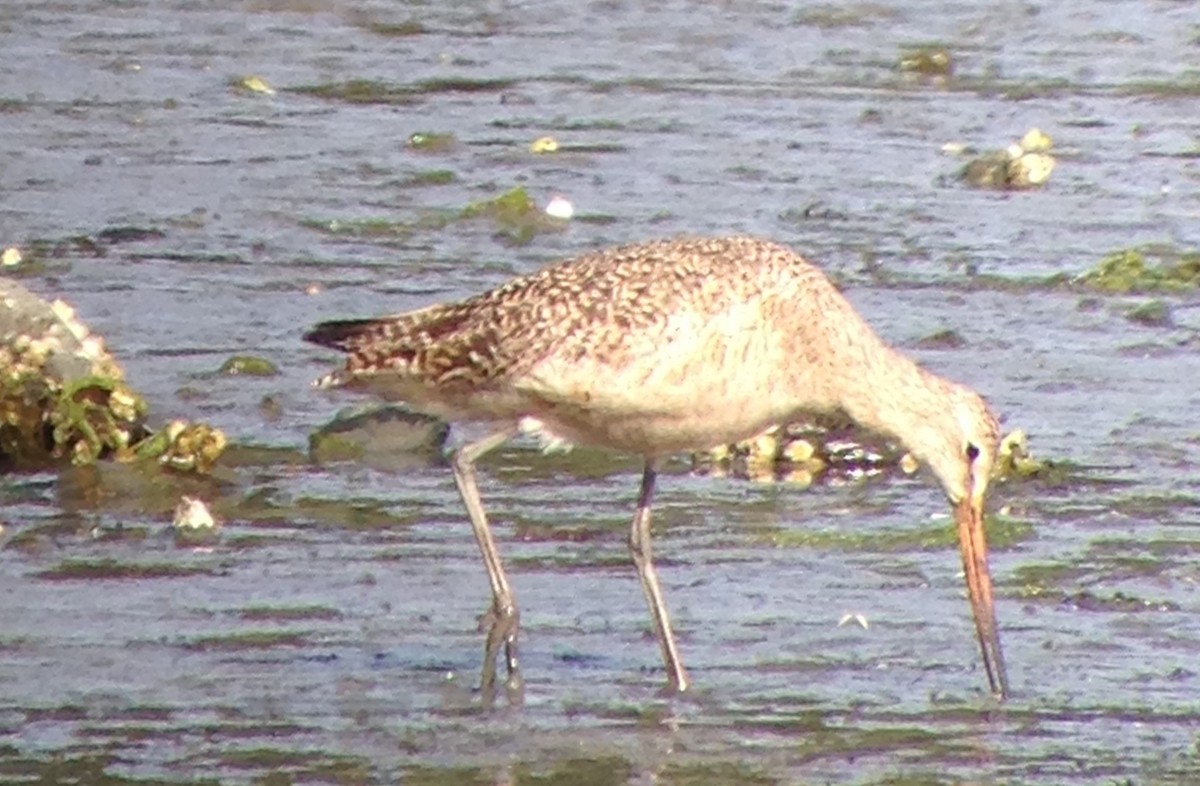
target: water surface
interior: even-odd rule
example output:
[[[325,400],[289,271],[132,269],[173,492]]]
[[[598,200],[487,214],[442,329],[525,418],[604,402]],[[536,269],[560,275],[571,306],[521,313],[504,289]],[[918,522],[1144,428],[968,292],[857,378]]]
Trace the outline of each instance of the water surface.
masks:
[[[482,641],[473,624],[488,601],[485,576],[446,468],[426,465],[398,471],[274,460],[229,469],[210,484],[148,484],[113,467],[0,481],[0,773],[6,781],[298,782],[1187,784],[1196,778],[1200,409],[1196,298],[1171,296],[1172,323],[1148,328],[1124,317],[1139,300],[1029,282],[1082,272],[1119,247],[1194,250],[1200,240],[1196,19],[1190,4],[1160,1],[967,4],[933,1],[832,6],[767,3],[418,3],[267,1],[227,3],[10,0],[0,10],[0,244],[59,249],[25,283],[47,297],[66,297],[110,344],[159,416],[209,419],[241,443],[302,452],[308,433],[347,401],[306,387],[332,359],[298,340],[304,327],[323,318],[391,312],[467,295],[563,256],[608,244],[687,232],[750,232],[789,243],[827,268],[882,334],[939,372],[983,390],[1010,428],[1025,428],[1038,454],[1084,467],[1073,483],[1002,486],[992,504],[1029,528],[992,556],[1014,698],[1003,706],[986,697],[954,547],[894,538],[945,523],[945,503],[927,482],[891,479],[800,488],[692,476],[681,461],[662,476],[654,529],[662,577],[697,690],[684,698],[662,698],[658,654],[623,542],[640,472],[636,462],[583,451],[545,458],[520,443],[483,462],[482,485],[524,614],[525,705],[484,710],[473,688]],[[1000,148],[1036,125],[1054,137],[1060,164],[1043,191],[1011,194],[967,190],[952,179],[961,161],[940,152],[948,141]],[[490,223],[429,220],[522,184],[540,202],[563,193],[587,219],[514,247]],[[178,545],[169,532],[169,510],[182,492],[203,494],[227,520],[220,540],[204,549]],[[949,47],[957,73],[939,82],[898,73],[901,52],[929,42]],[[357,79],[399,88],[387,103],[353,103],[301,91]],[[284,373],[255,380],[209,376],[232,353],[264,354]],[[96,249],[69,240],[128,225],[160,234]],[[453,133],[458,143],[437,154],[406,145],[413,132]],[[918,349],[920,339],[948,327],[966,340],[959,349]],[[546,134],[577,151],[534,157],[529,143]],[[276,95],[235,90],[230,79],[260,75]],[[388,222],[387,233],[329,231],[368,220]],[[861,613],[870,628],[838,621]]]

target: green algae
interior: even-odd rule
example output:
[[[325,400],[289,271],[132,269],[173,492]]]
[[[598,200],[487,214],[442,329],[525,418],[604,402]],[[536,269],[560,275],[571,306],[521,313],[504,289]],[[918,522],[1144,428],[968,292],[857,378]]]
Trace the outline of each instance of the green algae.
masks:
[[[1005,580],[1003,585],[1015,587],[1021,595],[1043,593],[1052,588],[1063,586],[1070,582],[1075,582],[1090,574],[1094,569],[1090,566],[1078,563],[1052,562],[1054,563],[1024,563],[1013,568],[1010,579]]]
[[[601,142],[584,142],[580,143],[561,143],[558,149],[558,154],[603,154],[624,153],[629,151],[629,146],[621,143]]]
[[[429,30],[421,23],[415,20],[407,20],[396,23],[369,23],[365,29],[374,34],[386,37],[409,37],[427,34]]]
[[[1067,79],[1059,78],[1026,79],[1018,81],[986,78],[970,80],[956,80],[958,89],[963,89],[978,93],[983,96],[994,96],[1010,101],[1025,101],[1037,99],[1053,99],[1077,92],[1078,88]]]
[[[957,527],[951,522],[909,529],[869,532],[857,530],[793,530],[769,533],[762,537],[772,545],[781,548],[805,548],[852,552],[877,552],[890,553],[908,551],[929,551],[956,548],[958,544]],[[1004,549],[1032,539],[1035,535],[1033,525],[1026,521],[999,515],[987,515],[985,519],[985,531],[989,545],[995,549]]]
[[[719,762],[690,764],[671,762],[655,777],[655,783],[664,786],[726,786],[731,783],[741,786],[767,786],[780,783],[779,779],[772,777],[755,765],[744,762]]]
[[[1054,587],[1026,586],[1017,591],[1017,598],[1027,602],[1042,602],[1079,611],[1092,612],[1123,613],[1179,611],[1181,606],[1171,601],[1146,599],[1120,591],[1107,594],[1085,589],[1070,591]]]
[[[215,575],[215,570],[209,566],[168,563],[132,563],[122,562],[112,559],[66,559],[54,568],[47,569],[34,574],[39,579],[54,581],[118,579],[123,580],[144,580],[168,578],[186,578],[200,576]]]
[[[512,783],[532,786],[610,786],[618,786],[629,783],[635,773],[630,762],[618,756],[599,755],[595,757],[575,757],[558,760],[548,769],[543,765],[520,761],[511,768]]]
[[[824,30],[855,27],[869,27],[879,22],[894,18],[899,12],[889,7],[872,4],[849,5],[841,4],[818,4],[797,10],[792,17],[792,24],[798,26],[812,27]]]
[[[516,222],[526,219],[529,215],[537,210],[537,205],[523,186],[518,186],[491,198],[474,202],[463,208],[460,214],[462,218],[469,219],[484,216],[494,218],[500,222]]]
[[[567,221],[549,216],[537,204],[524,186],[517,186],[494,196],[469,203],[463,207],[427,210],[408,220],[387,218],[335,219],[306,218],[300,221],[301,225],[330,236],[363,239],[394,239],[407,240],[419,231],[438,231],[463,222],[490,222],[498,239],[510,245],[519,246],[526,245],[539,235],[548,232],[561,232],[567,225]],[[616,221],[611,216],[597,215],[582,219],[601,226]]]
[[[949,50],[943,45],[930,45],[908,50],[902,53],[898,62],[898,69],[902,72],[912,73],[926,77],[940,76],[944,77],[952,75],[954,70],[954,60]]]
[[[954,737],[941,732],[915,727],[881,727],[877,728],[830,728],[811,731],[798,740],[792,753],[801,761],[817,761],[828,758],[849,757],[861,757],[917,750],[926,758],[934,758],[943,761],[972,756],[976,752],[969,742],[956,742]]]
[[[405,146],[412,150],[429,153],[444,153],[449,152],[456,148],[458,144],[457,138],[453,133],[445,132],[417,132],[410,135]]]
[[[62,387],[48,417],[55,455],[69,454],[73,464],[90,464],[105,454],[126,449],[144,433],[141,424],[148,410],[146,402],[119,379],[101,375],[91,375],[68,383]]]
[[[1004,592],[1024,600],[1068,607],[1083,611],[1130,612],[1179,610],[1173,601],[1144,598],[1125,590],[1103,591],[1098,588],[1121,582],[1133,582],[1140,586],[1168,581],[1173,573],[1189,562],[1200,549],[1200,543],[1175,539],[1152,539],[1109,538],[1092,541],[1083,554],[1068,561],[1035,562],[1018,565],[999,585]]]
[[[435,169],[415,172],[397,184],[399,187],[406,188],[448,185],[457,181],[457,174],[451,170]]]
[[[1161,300],[1155,299],[1140,304],[1126,311],[1125,318],[1131,322],[1149,327],[1170,327],[1173,323],[1172,310],[1168,304]]]
[[[186,640],[181,645],[184,649],[192,651],[236,651],[266,649],[281,647],[303,647],[311,645],[309,631],[272,630],[270,631],[240,631],[235,633],[200,636]]]
[[[1108,594],[1095,593],[1087,589],[1065,595],[1058,603],[1067,606],[1082,611],[1097,611],[1119,613],[1158,612],[1175,612],[1181,609],[1180,605],[1172,601],[1143,598],[1121,591]]]
[[[620,219],[616,216],[608,214],[594,213],[578,213],[571,219],[576,223],[598,226],[609,226],[618,223]]]
[[[482,93],[499,92],[513,88],[519,85],[517,80],[501,78],[480,78],[444,77],[424,80],[413,84],[412,88],[415,92],[423,94],[454,93]]]
[[[301,498],[277,504],[271,500],[269,489],[247,495],[243,500],[228,505],[223,514],[242,523],[264,528],[277,528],[292,529],[313,524],[355,530],[371,530],[397,528],[409,526],[422,515],[417,508],[403,516],[390,512],[386,503],[375,500]]]
[[[514,87],[518,82],[508,79],[476,79],[452,77],[431,79],[410,83],[396,83],[383,80],[353,79],[337,82],[327,82],[283,88],[288,92],[328,100],[332,100],[359,105],[375,104],[397,106],[406,106],[420,103],[425,97],[448,93],[478,93],[499,92]]]
[[[217,777],[184,780],[152,779],[123,773],[128,763],[121,755],[111,752],[96,752],[85,748],[82,753],[69,748],[46,756],[31,756],[25,751],[12,751],[11,755],[0,749],[0,778],[6,783],[67,784],[88,784],[92,786],[166,786],[177,783],[181,786],[218,786],[222,781]]]
[[[1110,294],[1161,293],[1177,293],[1193,290],[1200,286],[1200,253],[1186,253],[1173,260],[1164,260],[1155,266],[1149,264],[1144,253],[1134,248],[1115,252],[1105,257],[1092,269],[1076,277],[1075,282],[1087,288]]]
[[[462,765],[437,766],[416,764],[403,767],[401,782],[407,786],[496,786],[496,775],[485,767]],[[511,786],[516,786],[520,781],[510,780]]]
[[[410,87],[377,80],[352,79],[341,82],[333,82],[284,88],[286,91],[327,100],[335,100],[351,104],[378,104],[403,106],[418,103],[421,99]]]
[[[917,340],[915,346],[920,349],[927,350],[951,350],[960,349],[966,346],[966,341],[959,332],[951,328],[942,328]]]
[[[156,228],[127,225],[119,225],[105,228],[101,230],[94,235],[96,242],[106,245],[112,245],[161,239],[165,238],[165,232]]]
[[[537,117],[499,118],[488,122],[490,126],[496,128],[514,130],[536,129],[540,130],[577,132],[588,131],[622,132],[630,130],[630,124],[619,120],[603,118],[593,119],[578,119],[560,116],[549,119]]]
[[[362,239],[409,239],[414,233],[414,228],[410,223],[393,219],[376,218],[354,219],[328,219],[306,218],[300,220],[300,226],[317,231],[329,236]]]
[[[265,358],[249,355],[234,355],[227,359],[218,370],[219,374],[234,376],[238,375],[264,377],[275,376],[280,374],[279,368],[273,363]]]
[[[367,450],[362,441],[357,435],[346,435],[335,433],[314,433],[309,436],[310,454],[317,463],[324,464],[342,462],[360,461]]]
[[[1108,548],[1116,550],[1123,554],[1145,553],[1153,556],[1157,560],[1171,557],[1192,559],[1200,554],[1200,541],[1188,539],[1174,538],[1156,538],[1151,540],[1104,539],[1096,541],[1093,547],[1097,549]]]
[[[296,467],[310,464],[309,456],[304,452],[294,447],[235,443],[228,446],[222,455],[221,466],[232,468],[275,467]]]
[[[351,786],[377,782],[373,777],[372,762],[361,757],[311,748],[262,746],[255,747],[223,749],[215,759],[207,764],[225,769],[248,771],[265,771],[252,781],[261,786],[291,786],[297,783],[324,783]]]
[[[486,218],[492,222],[498,235],[512,245],[527,245],[539,234],[549,231],[560,231],[566,222],[546,215],[539,207],[523,186],[517,186],[494,197],[469,204],[459,214],[459,219],[468,220]]]
[[[99,258],[107,256],[110,247],[122,244],[142,242],[165,238],[165,232],[157,228],[128,225],[117,225],[105,228],[91,235],[81,234],[55,239],[40,238],[30,241],[25,251],[24,267],[36,262],[67,257],[83,256]]]
[[[243,607],[236,612],[240,619],[251,621],[331,621],[342,619],[343,615],[338,609],[326,606],[316,605],[286,606],[268,606],[257,605]]]
[[[227,439],[222,431],[206,423],[189,423],[177,420],[172,422],[137,445],[132,452],[137,461],[152,461],[175,470],[209,474],[225,450]]]
[[[245,95],[273,95],[277,92],[260,76],[249,74],[245,74],[232,77],[226,83],[234,92]]]
[[[1115,89],[1119,95],[1133,96],[1146,96],[1168,98],[1189,98],[1200,97],[1200,76],[1193,72],[1185,73],[1175,80],[1132,80],[1125,82]]]
[[[630,558],[623,549],[618,552],[608,551],[600,553],[581,553],[575,549],[568,553],[533,556],[516,555],[506,559],[506,564],[519,571],[558,571],[574,575],[587,571],[606,573],[613,570],[623,570],[630,566]],[[656,562],[660,567],[669,564],[669,560],[659,558]]]

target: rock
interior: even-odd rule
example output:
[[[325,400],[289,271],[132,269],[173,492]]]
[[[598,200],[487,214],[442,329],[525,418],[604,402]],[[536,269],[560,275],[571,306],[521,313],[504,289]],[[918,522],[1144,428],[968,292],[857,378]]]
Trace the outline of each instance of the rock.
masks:
[[[379,469],[391,470],[413,466],[425,466],[441,462],[444,445],[449,433],[449,425],[439,419],[416,413],[396,405],[383,405],[348,414],[340,413],[333,420],[309,436],[309,452],[312,460],[318,463],[354,461]]]

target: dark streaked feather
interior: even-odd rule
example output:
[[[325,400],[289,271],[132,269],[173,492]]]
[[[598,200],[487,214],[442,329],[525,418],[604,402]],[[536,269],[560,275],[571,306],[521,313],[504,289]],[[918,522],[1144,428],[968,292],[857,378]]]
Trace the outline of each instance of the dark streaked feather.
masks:
[[[363,319],[334,320],[320,323],[305,333],[303,339],[308,342],[330,348],[346,351],[360,339],[374,332],[376,328],[388,322],[387,318],[367,318]]]

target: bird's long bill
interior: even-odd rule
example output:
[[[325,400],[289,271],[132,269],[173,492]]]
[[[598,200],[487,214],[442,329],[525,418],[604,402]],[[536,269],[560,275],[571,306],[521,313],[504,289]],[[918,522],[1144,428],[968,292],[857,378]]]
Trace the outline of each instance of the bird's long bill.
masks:
[[[954,507],[954,511],[968,592],[984,664],[992,692],[1002,699],[1009,694],[1006,672],[995,613],[992,585],[988,566],[987,549],[983,521],[982,499],[973,499],[969,496]]]

